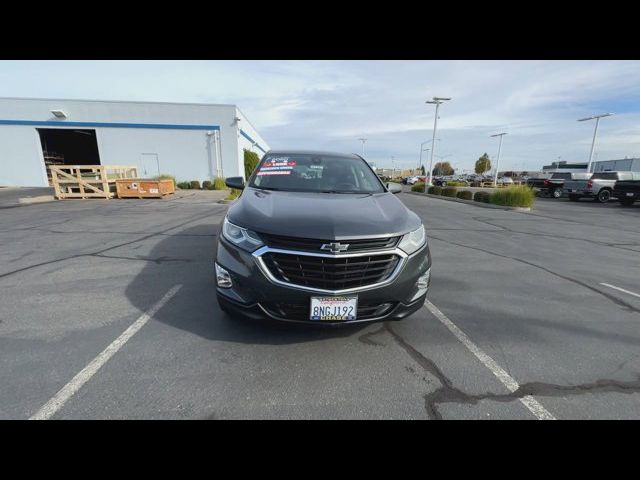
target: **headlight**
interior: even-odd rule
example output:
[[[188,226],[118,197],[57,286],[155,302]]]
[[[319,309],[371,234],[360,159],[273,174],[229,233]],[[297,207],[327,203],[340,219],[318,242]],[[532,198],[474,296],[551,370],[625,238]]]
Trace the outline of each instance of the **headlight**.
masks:
[[[423,224],[419,228],[409,233],[404,235],[398,247],[405,252],[410,255],[420,249],[426,242],[426,235],[425,230]]]
[[[227,217],[225,217],[223,223],[223,236],[230,242],[240,247],[241,248],[251,252],[264,245],[262,241],[256,233],[250,230],[235,225],[228,221]]]

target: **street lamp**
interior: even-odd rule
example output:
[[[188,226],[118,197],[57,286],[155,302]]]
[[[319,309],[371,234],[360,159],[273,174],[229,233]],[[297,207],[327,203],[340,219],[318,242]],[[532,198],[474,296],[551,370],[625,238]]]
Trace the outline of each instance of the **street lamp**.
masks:
[[[365,138],[359,138],[359,139],[362,143],[362,156],[364,159],[365,153],[365,142],[369,139]]]
[[[507,134],[507,133],[502,132],[504,133],[495,134],[490,136],[491,137],[498,137],[500,138],[498,151],[496,163],[496,170],[494,176],[494,187],[498,186],[497,185],[497,178],[500,159],[501,149],[502,142],[503,136]]]
[[[428,151],[431,149],[423,149],[423,147],[424,145],[432,142],[434,140],[429,140],[422,142],[420,145],[420,158],[418,167],[420,168],[422,165],[422,152],[424,151]],[[438,139],[434,139],[437,141],[440,141],[439,137]]]
[[[591,166],[594,150],[596,139],[599,122],[600,118],[606,117],[614,115],[613,113],[607,113],[593,116],[577,120],[581,122],[596,119],[596,120],[590,153],[587,169],[588,174],[591,170]]]
[[[428,185],[432,185],[432,179],[433,159],[435,147],[435,142],[437,126],[438,115],[439,105],[452,99],[449,97],[433,97],[433,99],[424,103],[431,104],[435,104],[436,106],[435,112],[433,133],[432,140],[432,144],[430,160],[429,176],[429,180]]]

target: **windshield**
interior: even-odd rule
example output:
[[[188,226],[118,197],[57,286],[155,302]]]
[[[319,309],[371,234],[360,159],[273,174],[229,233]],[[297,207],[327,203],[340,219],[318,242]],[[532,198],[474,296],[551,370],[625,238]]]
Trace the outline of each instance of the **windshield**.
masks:
[[[384,189],[378,177],[362,159],[350,157],[330,156],[307,154],[281,154],[265,156],[257,168],[249,187],[272,190],[335,193],[382,193]]]

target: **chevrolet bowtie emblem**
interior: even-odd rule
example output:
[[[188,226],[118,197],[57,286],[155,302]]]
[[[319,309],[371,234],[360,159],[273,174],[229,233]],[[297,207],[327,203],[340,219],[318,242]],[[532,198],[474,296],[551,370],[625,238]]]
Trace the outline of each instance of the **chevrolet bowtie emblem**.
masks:
[[[338,242],[332,242],[327,244],[323,244],[320,248],[322,250],[331,251],[329,252],[335,253],[344,252],[348,250],[349,244],[342,244]]]

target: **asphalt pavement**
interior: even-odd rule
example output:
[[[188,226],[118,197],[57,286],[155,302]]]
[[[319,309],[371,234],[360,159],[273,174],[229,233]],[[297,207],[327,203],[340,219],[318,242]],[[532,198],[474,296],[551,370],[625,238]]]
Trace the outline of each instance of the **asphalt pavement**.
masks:
[[[144,418],[212,419],[231,418],[515,419],[640,418],[640,204],[630,208],[541,198],[531,214],[497,210],[402,193],[398,198],[422,217],[427,227],[433,256],[432,285],[427,306],[403,321],[328,329],[253,323],[227,317],[217,306],[213,269],[216,235],[227,206],[217,203],[219,192],[187,192],[165,200],[81,200],[37,204],[1,210],[0,225],[0,418]]]

